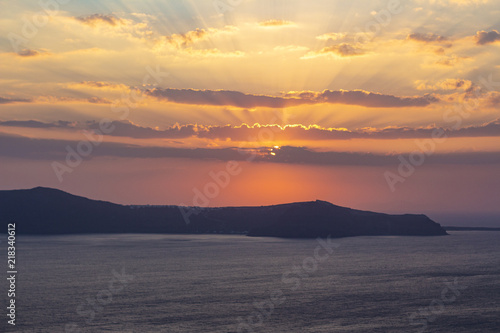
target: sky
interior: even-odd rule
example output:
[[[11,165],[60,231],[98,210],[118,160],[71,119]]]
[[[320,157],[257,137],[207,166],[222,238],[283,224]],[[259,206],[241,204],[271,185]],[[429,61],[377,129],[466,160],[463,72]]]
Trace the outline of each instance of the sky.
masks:
[[[45,186],[96,199],[125,204],[166,204],[196,206],[262,205],[318,199],[353,208],[392,213],[423,213],[445,225],[500,225],[500,2],[492,0],[362,0],[352,1],[320,0],[309,1],[289,0],[117,0],[103,1],[43,0],[39,2],[0,0],[0,190]]]

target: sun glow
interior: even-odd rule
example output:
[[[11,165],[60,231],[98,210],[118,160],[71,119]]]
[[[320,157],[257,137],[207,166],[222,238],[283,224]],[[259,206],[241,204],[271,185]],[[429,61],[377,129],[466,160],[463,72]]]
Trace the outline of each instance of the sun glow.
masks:
[[[282,148],[281,147],[277,145],[273,146],[273,147],[269,149],[269,154],[273,156],[276,156],[277,152],[278,151]]]

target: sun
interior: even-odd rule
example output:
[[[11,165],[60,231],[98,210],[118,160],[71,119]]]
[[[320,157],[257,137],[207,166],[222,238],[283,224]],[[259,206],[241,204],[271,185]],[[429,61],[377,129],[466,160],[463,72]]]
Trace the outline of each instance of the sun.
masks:
[[[276,156],[276,152],[282,148],[279,146],[273,146],[270,150],[270,155],[275,156]]]

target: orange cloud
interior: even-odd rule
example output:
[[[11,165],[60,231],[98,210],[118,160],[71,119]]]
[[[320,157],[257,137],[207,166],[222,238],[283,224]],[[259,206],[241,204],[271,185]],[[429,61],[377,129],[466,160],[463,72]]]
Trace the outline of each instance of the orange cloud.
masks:
[[[420,80],[415,82],[417,90],[460,90],[471,91],[474,87],[473,82],[469,80],[459,79],[447,79],[434,83],[429,83],[428,81],[424,81]]]
[[[193,31],[189,31],[183,34],[173,34],[169,36],[166,36],[166,40],[168,44],[172,45],[178,48],[187,46],[197,41],[202,40],[207,38],[209,34],[207,30],[197,28],[197,29]]]
[[[237,30],[234,26],[227,26],[223,29],[214,29],[216,28],[203,29],[197,28],[197,29],[180,34],[173,34],[165,37],[166,44],[170,45],[178,49],[187,47],[199,41],[206,40],[212,36],[222,33],[229,33],[233,32]]]
[[[85,87],[89,88],[105,90],[127,90],[131,88],[127,86],[126,85],[101,81],[81,81],[83,82],[76,83],[72,83],[68,84],[68,87],[75,88]]]
[[[105,104],[111,104],[112,102],[106,98],[102,98],[94,96],[85,97],[83,98],[79,97],[57,96],[52,96],[40,96],[34,99],[36,102],[45,103],[61,103],[59,102],[66,103],[64,102],[71,103],[75,103],[73,102],[80,103]]]
[[[448,56],[440,58],[440,59],[434,64],[448,67],[453,67],[462,62],[465,60],[471,60],[471,58],[467,56],[463,56],[451,55],[452,56]]]
[[[270,19],[270,20],[259,22],[259,26],[266,27],[278,27],[289,26],[293,25],[293,22],[285,20],[274,19]]]
[[[319,55],[323,55],[333,53],[338,55],[342,57],[347,57],[358,56],[362,55],[366,53],[363,49],[360,48],[347,43],[341,43],[343,44],[325,47],[319,51],[317,52],[310,52],[309,56]],[[304,57],[308,57],[308,55],[307,55]]]
[[[316,37],[317,39],[326,41],[331,40],[335,41],[344,39],[346,38],[348,34],[346,33],[337,33],[333,32],[331,33],[327,33]]]

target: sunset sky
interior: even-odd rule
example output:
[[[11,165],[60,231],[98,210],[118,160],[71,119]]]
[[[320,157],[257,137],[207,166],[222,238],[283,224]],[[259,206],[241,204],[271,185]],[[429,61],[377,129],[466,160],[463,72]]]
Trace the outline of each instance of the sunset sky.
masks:
[[[307,1],[291,0],[113,0],[107,1],[49,0],[38,2],[0,0],[0,190],[48,186],[91,198],[126,204],[160,204],[222,206],[233,205],[260,205],[321,199],[347,207],[393,213],[423,213],[445,225],[500,225],[500,2],[493,0],[364,0],[352,1],[322,0]]]

